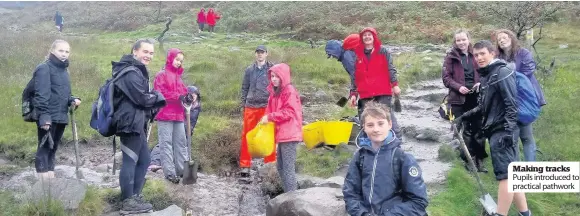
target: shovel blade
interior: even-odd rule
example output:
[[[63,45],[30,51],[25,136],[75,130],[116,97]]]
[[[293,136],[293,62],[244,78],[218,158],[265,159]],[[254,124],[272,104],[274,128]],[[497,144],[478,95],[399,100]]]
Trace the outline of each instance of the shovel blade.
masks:
[[[197,182],[198,175],[197,177],[198,164],[194,162],[190,163],[190,161],[186,161],[185,160],[183,177],[182,181],[183,185],[187,185],[194,184]]]
[[[486,194],[479,199],[481,204],[482,204],[487,213],[487,214],[492,215],[496,213],[497,213],[497,205],[489,193],[487,194]]]

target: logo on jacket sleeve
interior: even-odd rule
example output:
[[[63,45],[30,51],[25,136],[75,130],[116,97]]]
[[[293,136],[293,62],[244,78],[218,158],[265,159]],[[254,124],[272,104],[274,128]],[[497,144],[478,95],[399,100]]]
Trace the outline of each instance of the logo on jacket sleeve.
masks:
[[[419,176],[419,171],[417,167],[413,166],[412,166],[409,168],[409,172],[410,176],[415,177]]]

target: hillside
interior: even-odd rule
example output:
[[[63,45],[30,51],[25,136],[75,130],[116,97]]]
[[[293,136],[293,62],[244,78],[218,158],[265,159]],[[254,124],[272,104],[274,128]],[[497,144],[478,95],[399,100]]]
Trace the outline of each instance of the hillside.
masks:
[[[186,52],[184,80],[201,88],[203,109],[193,140],[193,154],[201,163],[204,182],[193,187],[169,185],[160,174],[152,174],[146,186],[146,199],[159,201],[156,205],[157,211],[175,203],[182,207],[213,214],[242,212],[237,195],[246,193],[255,202],[270,197],[261,193],[261,185],[252,185],[249,189],[231,182],[237,167],[239,138],[241,123],[238,102],[242,72],[253,59],[253,49],[260,44],[268,45],[271,61],[288,63],[292,68],[293,82],[304,98],[304,118],[308,123],[318,119],[336,119],[354,115],[355,111],[333,105],[339,98],[348,94],[348,77],[340,63],[333,59],[327,59],[323,46],[327,39],[339,39],[366,26],[376,26],[382,38],[395,53],[395,64],[399,71],[405,111],[401,115],[408,142],[405,149],[416,154],[423,166],[429,168],[430,215],[481,215],[475,181],[456,158],[445,138],[448,134],[446,122],[436,118],[436,109],[445,91],[440,84],[441,65],[446,49],[450,47],[451,34],[456,28],[466,27],[473,33],[473,40],[488,39],[490,31],[500,27],[489,13],[479,10],[484,3],[466,2],[82,2],[39,2],[23,4],[7,4],[3,2],[0,7],[0,46],[4,54],[0,56],[0,116],[0,186],[21,179],[33,163],[36,149],[36,131],[33,125],[21,121],[20,98],[23,87],[28,81],[35,66],[42,61],[51,42],[58,38],[66,39],[72,46],[70,71],[74,94],[82,97],[83,103],[76,113],[84,165],[94,175],[99,165],[111,163],[111,140],[100,137],[88,126],[90,106],[97,95],[97,89],[111,73],[110,61],[117,61],[137,38],[156,38],[164,28],[165,16],[174,18],[170,30],[165,34],[163,47],[156,43],[156,54],[149,68],[151,78],[160,70],[165,61],[164,48],[177,47]],[[537,143],[542,152],[538,160],[580,161],[580,150],[574,147],[580,140],[575,134],[580,133],[580,117],[576,111],[579,93],[580,47],[578,19],[579,5],[575,2],[557,13],[544,28],[537,55],[543,59],[541,66],[546,66],[553,57],[557,65],[550,75],[537,71],[548,102],[534,128]],[[298,155],[298,173],[325,178],[340,175],[352,155],[352,150],[347,146],[333,151],[318,149],[308,151],[301,146]],[[113,190],[116,176],[96,173],[98,184],[88,192],[77,215],[98,215],[114,212],[119,190]],[[580,198],[575,194],[539,194],[530,194],[528,202],[534,215],[580,215]],[[201,6],[216,8],[223,16],[216,28],[217,34],[196,33],[193,18]],[[35,206],[15,206],[12,191],[0,190],[0,206],[6,215],[33,215],[41,211]],[[74,169],[71,129],[67,128],[64,139],[65,147],[59,151],[58,163]],[[65,16],[65,32],[57,34],[51,19],[57,9]],[[495,198],[497,189],[492,174],[483,175],[486,187]],[[426,140],[416,138],[423,131],[434,129],[439,135]],[[263,202],[247,207],[248,212],[263,212]],[[157,132],[155,126],[149,142],[150,148],[157,143]],[[217,188],[216,195],[204,192],[204,188]],[[315,41],[317,46],[311,49],[308,39]]]

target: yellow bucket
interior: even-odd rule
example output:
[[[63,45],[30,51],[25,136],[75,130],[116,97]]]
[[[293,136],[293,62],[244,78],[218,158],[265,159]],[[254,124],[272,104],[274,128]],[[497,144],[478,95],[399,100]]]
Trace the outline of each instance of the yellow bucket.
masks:
[[[271,121],[266,124],[259,124],[253,129],[246,134],[246,137],[248,145],[248,150],[252,158],[263,158],[273,153],[275,149],[275,125]]]
[[[353,123],[352,122],[340,121],[329,121],[324,124],[323,129],[323,133],[324,141],[326,145],[338,145],[344,143],[348,143],[351,133],[353,125]]]
[[[303,126],[302,130],[303,134],[303,140],[306,146],[309,150],[315,147],[319,144],[324,141],[323,130],[323,128],[325,124],[325,122],[320,121],[318,122],[310,123],[310,124]]]

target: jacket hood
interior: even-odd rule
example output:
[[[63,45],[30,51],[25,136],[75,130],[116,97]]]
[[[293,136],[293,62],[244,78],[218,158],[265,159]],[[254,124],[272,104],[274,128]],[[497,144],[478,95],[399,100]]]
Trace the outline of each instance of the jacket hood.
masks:
[[[342,55],[343,51],[344,51],[341,43],[337,40],[330,40],[326,43],[325,50],[328,56],[328,58],[333,57],[339,60]]]
[[[353,50],[359,45],[361,40],[360,39],[360,35],[358,34],[351,34],[344,39],[344,44],[343,42],[342,48],[345,50]]]
[[[201,12],[205,12],[205,9],[202,8],[200,11]]]
[[[378,35],[376,30],[374,28],[370,27],[367,27],[363,29],[359,34],[360,40],[359,38],[360,43],[364,49],[363,34],[368,31],[372,33],[374,40],[373,39],[374,44],[374,48],[377,50],[380,49],[381,44],[382,44],[380,40],[377,35]]]
[[[126,67],[130,66],[134,66],[141,70],[141,71],[146,78],[148,78],[149,77],[148,72],[144,64],[134,58],[132,54],[123,55],[119,62],[115,62],[113,61],[111,62],[112,66],[113,76],[114,77]]]
[[[272,78],[271,77],[272,72],[273,73],[280,78],[280,82],[279,91],[280,91],[286,87],[287,85],[291,84],[291,73],[290,68],[287,64],[281,63],[282,64],[277,64],[271,67],[268,71],[268,79]],[[271,81],[267,88],[267,89],[272,95],[274,92],[274,87],[272,83]]]
[[[492,60],[489,65],[486,66],[479,69],[478,70],[481,76],[486,76],[493,71],[497,70],[500,66],[501,67],[507,66],[507,63],[503,60],[499,59],[495,58],[497,59]]]
[[[389,150],[399,146],[401,145],[400,139],[397,138],[394,133],[392,129],[391,129],[387,137],[383,142],[383,145],[380,147],[381,151],[385,150]],[[362,148],[368,149],[369,150],[374,151],[372,148],[372,144],[367,134],[363,131],[361,131],[361,135],[358,139],[358,145]]]
[[[172,48],[168,50],[168,52],[166,60],[165,67],[164,67],[166,71],[173,72],[179,75],[182,75],[183,71],[184,70],[182,66],[178,68],[173,67],[173,63],[174,59],[178,56],[178,54],[182,53],[182,51],[176,48]]]

